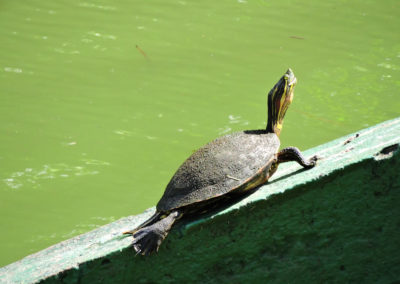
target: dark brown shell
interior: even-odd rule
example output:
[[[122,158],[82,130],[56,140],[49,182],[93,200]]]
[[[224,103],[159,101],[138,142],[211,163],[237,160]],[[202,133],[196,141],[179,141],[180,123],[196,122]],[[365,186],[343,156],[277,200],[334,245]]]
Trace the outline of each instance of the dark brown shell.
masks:
[[[278,151],[280,144],[279,139],[275,133],[268,133],[264,130],[255,130],[238,132],[218,138],[202,147],[186,160],[180,167],[170,181],[162,197],[157,205],[157,211],[167,211],[197,202],[202,201],[225,194],[242,184],[248,179],[255,175],[259,169],[267,165]]]

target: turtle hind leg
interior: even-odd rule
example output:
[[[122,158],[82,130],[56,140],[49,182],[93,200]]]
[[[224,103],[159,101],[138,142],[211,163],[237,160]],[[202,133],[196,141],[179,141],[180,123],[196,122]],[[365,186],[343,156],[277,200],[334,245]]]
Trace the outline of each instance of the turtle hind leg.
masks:
[[[283,149],[278,153],[278,163],[288,162],[291,161],[295,161],[305,168],[311,168],[315,166],[318,159],[318,157],[314,156],[307,160],[305,158],[297,147],[288,147]]]
[[[175,221],[180,218],[182,214],[178,211],[172,211],[169,215],[162,219],[148,226],[144,226],[132,234],[134,239],[132,245],[137,254],[148,255],[158,250],[162,242],[168,234]]]
[[[129,231],[126,231],[122,233],[124,234],[128,234],[132,235],[140,229],[147,226],[151,225],[160,220],[161,218],[162,213],[160,212],[155,212],[151,217],[141,224],[135,228]]]

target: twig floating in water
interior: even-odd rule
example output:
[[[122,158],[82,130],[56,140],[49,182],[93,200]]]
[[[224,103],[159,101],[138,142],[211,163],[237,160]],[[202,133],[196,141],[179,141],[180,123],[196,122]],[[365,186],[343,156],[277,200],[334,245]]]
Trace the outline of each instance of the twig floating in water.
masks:
[[[147,54],[137,45],[136,44],[136,49],[147,59],[148,59]]]

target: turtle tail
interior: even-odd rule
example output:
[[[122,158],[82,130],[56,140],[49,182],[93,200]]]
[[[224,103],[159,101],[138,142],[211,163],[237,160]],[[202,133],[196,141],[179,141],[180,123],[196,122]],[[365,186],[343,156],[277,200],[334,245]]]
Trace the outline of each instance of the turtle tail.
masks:
[[[132,245],[137,254],[148,255],[158,250],[162,242],[168,234],[175,221],[181,217],[181,213],[177,211],[172,211],[170,214],[163,218],[160,216],[157,217],[161,218],[157,221],[152,223],[150,221],[147,225],[140,227],[132,233],[133,237],[133,241]]]

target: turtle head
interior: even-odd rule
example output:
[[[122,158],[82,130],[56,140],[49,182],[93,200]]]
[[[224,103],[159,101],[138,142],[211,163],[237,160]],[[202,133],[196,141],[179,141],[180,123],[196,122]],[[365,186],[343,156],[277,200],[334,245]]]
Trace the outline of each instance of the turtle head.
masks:
[[[267,132],[274,133],[279,137],[283,124],[283,120],[287,110],[293,99],[294,88],[297,82],[297,80],[294,74],[290,68],[287,71],[279,80],[271,90],[268,95],[268,115]]]

